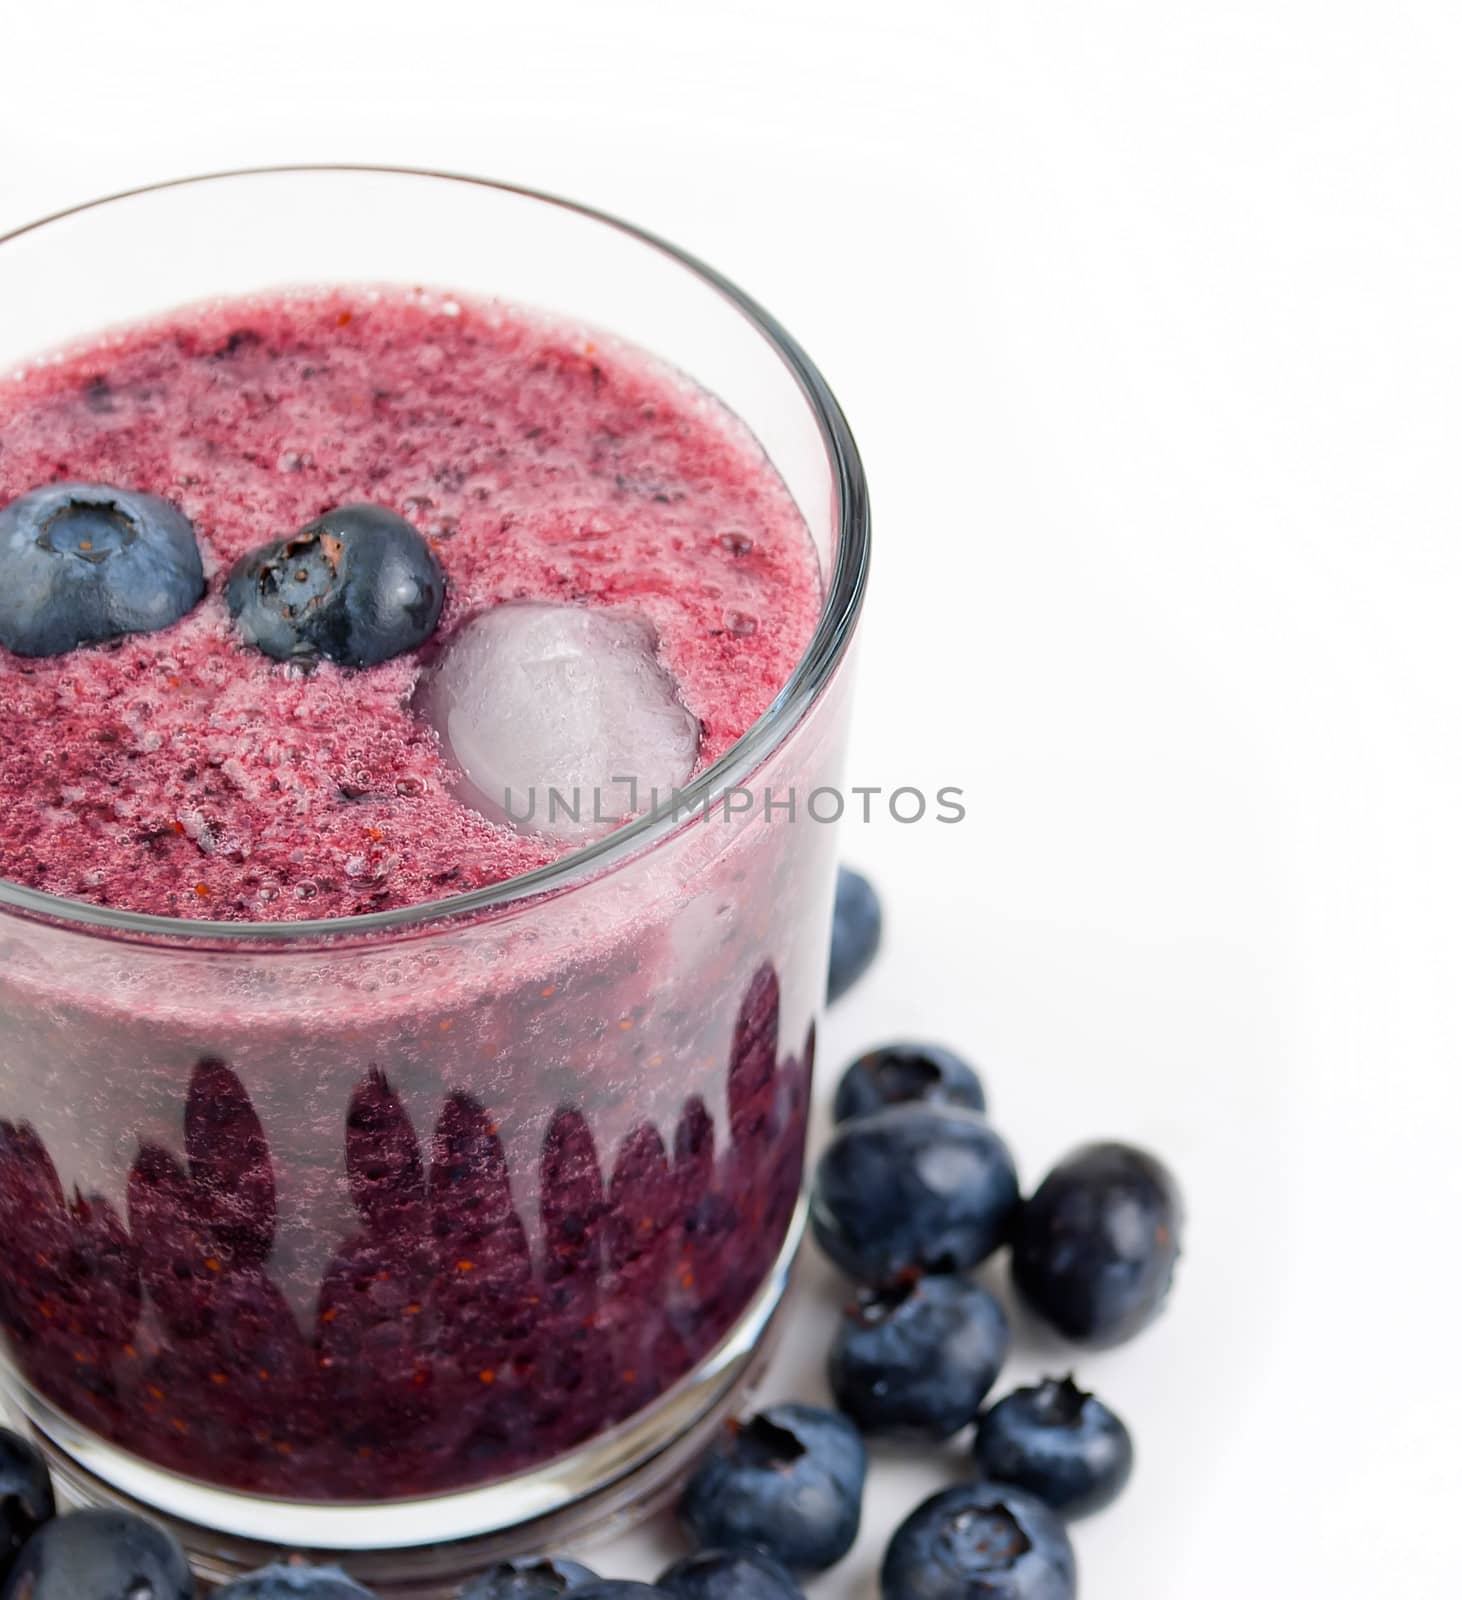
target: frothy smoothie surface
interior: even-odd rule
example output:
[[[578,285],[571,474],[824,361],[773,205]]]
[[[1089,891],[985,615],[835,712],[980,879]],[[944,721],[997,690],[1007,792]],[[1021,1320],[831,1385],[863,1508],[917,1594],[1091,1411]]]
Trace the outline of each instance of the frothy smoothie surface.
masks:
[[[0,380],[0,507],[43,484],[101,483],[167,498],[193,521],[209,586],[200,604],[172,626],[38,659],[0,652],[0,878],[93,903],[176,917],[271,921],[355,915],[427,902],[506,879],[563,856],[576,841],[512,827],[464,801],[460,772],[422,710],[421,677],[461,631],[503,602],[532,601],[608,610],[650,640],[682,706],[700,723],[696,770],[717,759],[766,708],[790,675],[814,628],[822,594],[816,557],[794,501],[752,437],[719,403],[638,350],[507,307],[418,292],[346,291],[222,303],[114,335]],[[429,542],[447,576],[447,602],[434,638],[422,650],[360,671],[322,662],[310,670],[274,661],[242,641],[225,604],[223,584],[236,559],[342,505],[368,501],[402,514]]]

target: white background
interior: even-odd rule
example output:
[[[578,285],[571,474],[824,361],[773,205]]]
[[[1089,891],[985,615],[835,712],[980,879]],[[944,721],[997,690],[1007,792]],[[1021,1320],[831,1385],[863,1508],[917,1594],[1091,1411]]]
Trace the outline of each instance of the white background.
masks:
[[[1140,1472],[1120,1506],[1077,1530],[1085,1600],[1229,1600],[1229,1596],[1441,1596],[1462,1578],[1454,1508],[1461,1483],[1454,1277],[1459,1267],[1459,713],[1462,709],[1462,182],[1462,19],[1454,6],[1244,3],[671,3],[186,5],[128,2],[0,8],[0,229],[115,187],[226,165],[315,158],[433,164],[541,185],[627,214],[716,262],[782,317],[822,365],[851,415],[874,487],[877,550],[850,778],[864,784],[963,784],[973,803],[963,826],[850,827],[845,852],[882,884],[890,923],[886,955],[825,1029],[824,1084],[847,1055],[889,1033],[941,1037],[976,1056],[1028,1177],[1086,1135],[1129,1135],[1167,1154],[1188,1189],[1192,1228],[1172,1313],[1129,1348],[1077,1364],[1134,1425]],[[957,1462],[880,1458],[859,1549],[814,1594],[868,1598],[886,1533]],[[772,1389],[816,1393],[837,1290],[811,1261]],[[676,1545],[665,1529],[627,1539],[598,1564],[648,1577]],[[1029,1351],[1014,1370],[1065,1369],[1053,1349]]]

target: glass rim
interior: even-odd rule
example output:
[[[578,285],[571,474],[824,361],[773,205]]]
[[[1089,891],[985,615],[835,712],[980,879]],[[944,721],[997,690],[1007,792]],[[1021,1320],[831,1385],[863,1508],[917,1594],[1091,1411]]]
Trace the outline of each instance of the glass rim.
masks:
[[[846,653],[865,595],[871,539],[867,486],[860,457],[848,422],[820,371],[782,325],[752,297],[696,255],[612,213],[532,187],[448,170],[363,163],[303,163],[229,169],[140,185],[77,204],[0,234],[0,247],[57,222],[145,195],[235,179],[340,174],[424,179],[498,191],[554,207],[618,231],[666,257],[695,276],[732,306],[776,353],[811,409],[828,455],[837,493],[837,551],[817,625],[801,659],[768,707],[728,750],[679,792],[684,809],[639,816],[591,844],[524,874],[449,897],[364,915],[271,922],[180,918],[102,907],[0,879],[0,911],[86,934],[202,948],[297,947],[315,942],[377,941],[374,935],[430,932],[574,888],[593,880],[687,825],[687,818],[709,809],[780,746],[821,694]]]

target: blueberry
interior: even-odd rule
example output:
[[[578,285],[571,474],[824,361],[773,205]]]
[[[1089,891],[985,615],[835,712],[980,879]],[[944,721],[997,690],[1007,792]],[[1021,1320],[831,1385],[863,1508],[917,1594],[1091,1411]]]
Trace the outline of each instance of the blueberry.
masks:
[[[836,891],[826,999],[830,1002],[837,1000],[866,972],[878,951],[882,932],[882,914],[878,897],[868,878],[846,867],[839,867]]]
[[[848,1067],[836,1091],[832,1115],[839,1123],[877,1111],[887,1105],[920,1102],[928,1104],[961,1106],[982,1113],[987,1107],[982,1083],[972,1068],[955,1053],[941,1046],[910,1043],[892,1043],[865,1053]]]
[[[271,658],[309,664],[321,657],[347,667],[366,668],[422,646],[436,628],[445,596],[446,580],[438,561],[421,535],[397,513],[375,505],[348,505],[331,511],[295,534],[250,552],[234,566],[227,583],[227,601],[241,636]]]
[[[664,1600],[665,1592],[659,1587],[629,1580],[599,1580],[588,1586],[575,1590],[576,1600]]]
[[[1120,1143],[1099,1143],[1081,1148],[1056,1165],[1024,1207],[1017,1230],[1012,1262],[1014,1285],[1031,1308],[1070,1340],[1098,1347],[1120,1343],[1138,1332],[1158,1313],[1170,1288],[1180,1245],[1181,1200],[1174,1180],[1160,1162],[1142,1150]]]
[[[131,1513],[112,1509],[90,1509],[55,1518],[44,1524],[26,1544],[15,1563],[3,1592],[3,1600],[140,1600],[193,1600],[196,1588],[181,1547],[163,1528]]]
[[[0,511],[0,644],[20,656],[47,657],[126,634],[157,631],[177,621],[195,606],[206,588],[201,558],[191,523],[175,505],[151,495],[104,485],[61,482],[23,495]]]
[[[944,1440],[974,1420],[1006,1357],[1010,1337],[1004,1312],[992,1295],[974,1282],[958,1276],[909,1276],[884,1289],[863,1292],[840,1323],[829,1357],[829,1383],[839,1406],[864,1433]]]
[[[353,1580],[337,1566],[322,1567],[292,1562],[275,1564],[235,1580],[215,1592],[213,1600],[366,1600],[372,1600],[371,1592]]]
[[[550,1600],[571,1590],[578,1592],[585,1585],[598,1583],[598,1575],[578,1563],[562,1558],[529,1558],[498,1563],[468,1583],[459,1596],[459,1600]]]
[[[55,1502],[48,1469],[39,1451],[27,1440],[8,1430],[0,1429],[0,1582],[4,1578],[20,1548],[37,1529],[55,1515]]]
[[[1018,1183],[1009,1149],[980,1114],[959,1108],[913,1104],[894,1106],[845,1124],[836,1134],[817,1164],[812,1187],[811,1216],[814,1233],[827,1255],[854,1278],[873,1285],[888,1283],[908,1270],[957,1271],[973,1267],[1006,1241],[1018,1203]]]
[[[1134,1450],[1129,1432],[1120,1419],[1094,1395],[1082,1391],[1069,1375],[1065,1380],[1046,1379],[1038,1385],[1017,1389],[994,1405],[979,1422],[974,1448],[975,1459],[986,1477],[1024,1488],[1069,1519],[1101,1509],[1117,1497],[1131,1475]]]
[[[803,1600],[802,1592],[792,1574],[773,1558],[760,1551],[707,1550],[688,1557],[669,1568],[657,1581],[659,1588],[681,1600]]]
[[[763,1551],[794,1572],[819,1571],[837,1562],[851,1547],[858,1533],[867,1460],[865,1448],[853,1424],[835,1412],[803,1403],[787,1403],[770,1408],[734,1430],[720,1448],[703,1461],[686,1488],[680,1504],[681,1521],[698,1548]]]
[[[1060,1518],[1041,1502],[1016,1487],[980,1481],[950,1489],[925,1501],[897,1528],[886,1553],[881,1575],[882,1600],[1074,1600],[1076,1593],[1075,1555]]]

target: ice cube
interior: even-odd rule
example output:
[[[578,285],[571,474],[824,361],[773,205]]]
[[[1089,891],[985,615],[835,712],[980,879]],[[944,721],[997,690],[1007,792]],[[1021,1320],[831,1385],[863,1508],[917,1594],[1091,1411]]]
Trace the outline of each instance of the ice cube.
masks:
[[[674,679],[657,658],[655,629],[635,613],[518,600],[500,604],[463,627],[447,645],[422,690],[421,706],[460,772],[458,793],[465,803],[517,829],[569,842],[592,840],[653,803],[669,803],[671,789],[685,784],[693,770],[699,747],[700,724],[680,700]]]

